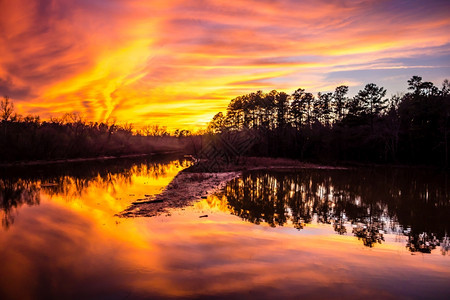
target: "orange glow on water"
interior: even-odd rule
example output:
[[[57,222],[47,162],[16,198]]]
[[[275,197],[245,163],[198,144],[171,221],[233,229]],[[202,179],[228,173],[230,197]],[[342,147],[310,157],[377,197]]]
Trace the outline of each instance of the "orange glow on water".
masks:
[[[233,214],[226,196],[211,196],[197,202],[192,206],[181,207],[151,218],[120,218],[114,215],[121,212],[133,201],[161,191],[183,167],[177,160],[163,164],[138,164],[118,172],[110,172],[91,177],[63,176],[53,182],[43,181],[32,182],[40,188],[40,205],[21,206],[14,223],[10,228],[1,232],[0,238],[2,267],[0,271],[0,295],[10,298],[32,299],[38,295],[45,298],[70,297],[78,298],[105,297],[117,297],[131,293],[136,297],[207,297],[212,295],[227,296],[232,295],[257,297],[261,293],[267,297],[294,298],[298,294],[331,298],[338,289],[341,297],[356,297],[380,295],[384,298],[394,298],[399,295],[410,295],[406,288],[412,284],[419,291],[442,292],[448,281],[450,261],[436,249],[429,254],[411,255],[403,241],[399,242],[394,234],[385,234],[385,241],[370,248],[351,234],[337,235],[331,225],[312,221],[299,231],[288,222],[281,227],[272,227],[265,223],[253,224]]]

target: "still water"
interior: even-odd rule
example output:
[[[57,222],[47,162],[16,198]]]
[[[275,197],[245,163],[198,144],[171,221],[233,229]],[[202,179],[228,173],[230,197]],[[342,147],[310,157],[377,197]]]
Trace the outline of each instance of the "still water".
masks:
[[[177,208],[152,218],[121,218],[114,216],[138,199],[159,193],[189,163],[175,158],[126,160],[3,170],[0,179],[0,299],[162,299],[169,298],[242,299],[355,298],[450,298],[450,245],[449,238],[450,220],[449,179],[447,175],[431,170],[403,169],[383,169],[264,171],[244,172],[241,177],[233,180],[219,193],[188,206]]]

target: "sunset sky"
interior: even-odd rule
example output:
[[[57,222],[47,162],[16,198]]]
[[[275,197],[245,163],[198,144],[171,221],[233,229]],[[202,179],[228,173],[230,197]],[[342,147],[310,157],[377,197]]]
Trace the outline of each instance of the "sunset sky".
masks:
[[[13,100],[17,111],[23,115],[38,114],[43,118],[58,117],[67,112],[77,112],[88,120],[99,121],[110,119],[134,123],[137,127],[147,124],[167,125],[169,129],[182,128],[194,129],[205,125],[216,112],[225,110],[229,100],[238,95],[259,90],[268,91],[275,89],[290,93],[300,87],[314,93],[331,91],[339,84],[349,84],[351,97],[369,81],[385,87],[389,95],[407,91],[407,80],[413,75],[419,75],[440,87],[443,80],[450,77],[450,0],[404,0],[394,1],[372,0],[279,0],[226,0],[157,0],[0,0],[0,95],[9,95]]]

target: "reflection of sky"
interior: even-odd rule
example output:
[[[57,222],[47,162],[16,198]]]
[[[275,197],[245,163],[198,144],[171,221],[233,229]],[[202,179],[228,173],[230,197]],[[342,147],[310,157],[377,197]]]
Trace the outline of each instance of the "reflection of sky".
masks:
[[[385,242],[373,248],[364,247],[361,241],[351,235],[336,235],[331,225],[312,222],[299,232],[290,226],[272,228],[265,224],[254,225],[228,213],[226,201],[213,196],[189,207],[172,210],[170,216],[164,214],[158,217],[125,219],[114,217],[114,213],[121,211],[134,199],[157,192],[175,176],[180,167],[169,166],[164,175],[149,179],[145,172],[135,173],[130,177],[115,175],[108,179],[109,184],[99,177],[79,192],[69,180],[63,194],[50,194],[45,188],[41,194],[41,204],[37,206],[22,206],[14,224],[0,235],[0,298],[35,298],[40,295],[44,298],[107,298],[119,299],[141,297],[210,296],[272,299],[276,297],[281,299],[296,298],[300,295],[327,298],[334,297],[338,291],[340,297],[360,297],[377,295],[381,298],[416,297],[444,297],[449,295],[450,260],[436,251],[426,255],[411,255],[397,236],[387,234]],[[208,218],[198,218],[206,213]]]
[[[209,0],[205,1],[114,0],[72,1],[17,0],[0,2],[0,94],[7,94],[16,101],[18,112],[39,114],[45,117],[60,115],[70,107],[92,120],[104,120],[110,117],[140,125],[147,122],[168,124],[170,128],[201,125],[216,112],[224,109],[232,97],[259,89],[267,90],[276,89],[291,92],[300,86],[312,92],[329,91],[339,84],[349,84],[353,94],[366,83],[373,82],[388,88],[388,95],[406,91],[406,80],[413,75],[420,75],[438,85],[449,75],[449,2],[444,0],[415,1],[350,1],[346,0],[330,1],[293,0],[261,1],[252,0],[238,1]]]

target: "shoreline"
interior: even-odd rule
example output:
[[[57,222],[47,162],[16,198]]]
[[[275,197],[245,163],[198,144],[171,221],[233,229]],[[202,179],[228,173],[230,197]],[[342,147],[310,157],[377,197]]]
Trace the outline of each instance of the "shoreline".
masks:
[[[283,169],[288,170],[303,169],[317,169],[340,170],[350,169],[351,167],[320,164],[305,162],[301,162],[297,160],[286,158],[255,157],[243,157],[238,161],[227,164],[223,163],[222,164],[205,160],[201,160],[192,166],[182,171],[185,172],[213,172],[217,169],[217,173],[226,172],[235,172],[259,170],[272,170]]]
[[[99,161],[119,159],[128,158],[134,158],[155,156],[160,155],[181,154],[183,151],[175,151],[154,152],[146,154],[131,154],[116,156],[104,156],[88,158],[72,158],[68,159],[48,160],[23,161],[14,162],[10,163],[0,163],[0,167],[17,167],[30,166],[47,165],[58,164],[73,163],[93,161]]]
[[[302,169],[306,168],[319,169],[346,169],[370,167],[403,168],[413,168],[434,169],[438,170],[449,171],[450,169],[443,168],[438,166],[431,165],[389,164],[383,164],[372,162],[363,163],[363,162],[342,161],[329,163],[323,162],[301,162],[295,159],[287,158],[257,157],[241,157],[242,161],[238,163],[220,164],[220,170],[213,171],[213,173],[231,171],[258,170],[267,169],[274,170],[278,168],[287,169]],[[193,157],[182,150],[171,150],[167,151],[113,156],[86,157],[50,160],[17,161],[11,162],[0,162],[0,168],[19,167],[48,165],[96,161],[101,161],[119,159],[148,157],[162,155],[178,154]],[[201,159],[198,164],[192,166],[184,171],[189,172],[189,168],[195,168],[200,169],[202,173],[209,168],[201,165],[205,162]]]

